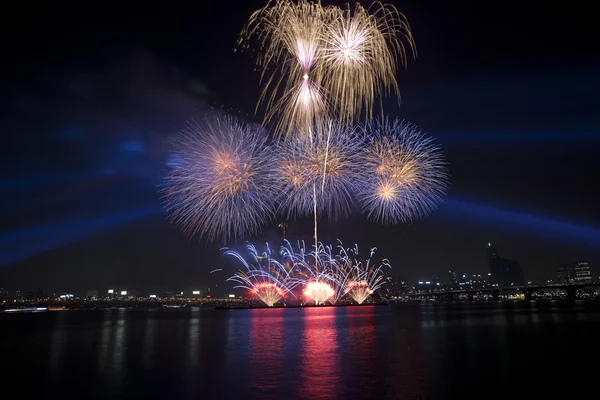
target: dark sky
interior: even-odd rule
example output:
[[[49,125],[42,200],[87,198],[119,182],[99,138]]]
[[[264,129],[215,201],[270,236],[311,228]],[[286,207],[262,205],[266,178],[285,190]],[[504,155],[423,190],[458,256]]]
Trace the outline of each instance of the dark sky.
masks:
[[[148,291],[222,284],[237,267],[222,260],[218,246],[187,239],[163,217],[157,194],[171,138],[186,121],[216,107],[251,121],[261,121],[253,112],[259,93],[259,76],[254,70],[252,52],[233,52],[236,36],[251,12],[265,1],[199,1],[195,7],[171,1],[157,9],[147,3],[128,9],[120,5],[61,9],[59,5],[14,10],[2,36],[3,69],[2,166],[1,181],[0,286],[27,291],[39,287],[55,292],[113,287]],[[380,227],[355,216],[335,224],[321,222],[323,240],[341,239],[349,245],[355,242],[365,250],[374,246],[393,263],[393,274],[411,280],[447,277],[448,268],[461,273],[486,273],[485,244],[493,241],[502,256],[520,261],[526,279],[552,279],[557,263],[588,259],[595,277],[600,276],[600,212],[598,206],[600,131],[600,61],[589,8],[551,8],[547,2],[428,2],[416,1],[394,2],[411,23],[419,57],[397,75],[403,96],[401,108],[395,99],[385,100],[385,113],[412,121],[437,139],[448,158],[452,185],[446,202],[435,214],[411,225]],[[292,223],[292,235],[310,239],[308,222]],[[269,226],[258,242],[277,238],[277,228]],[[222,266],[223,273],[207,273]]]

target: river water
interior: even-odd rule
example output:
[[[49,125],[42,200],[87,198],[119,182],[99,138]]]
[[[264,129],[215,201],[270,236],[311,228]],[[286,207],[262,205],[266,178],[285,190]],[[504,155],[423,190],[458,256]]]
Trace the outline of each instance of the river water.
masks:
[[[120,309],[50,312],[30,314],[0,314],[0,362],[2,366],[2,393],[16,393],[16,398],[57,399],[149,399],[377,399],[524,398],[598,396],[597,374],[599,362],[600,308],[596,305],[577,303],[504,302],[481,304],[433,304],[285,309],[221,310],[195,308],[167,309]]]

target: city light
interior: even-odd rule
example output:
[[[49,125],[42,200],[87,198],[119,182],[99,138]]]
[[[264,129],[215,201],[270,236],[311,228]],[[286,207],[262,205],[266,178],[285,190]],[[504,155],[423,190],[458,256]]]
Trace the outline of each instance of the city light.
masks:
[[[121,294],[123,296],[127,295],[127,291],[121,291],[120,295]]]
[[[108,294],[114,294],[114,290],[113,289],[109,289],[108,292]]]
[[[156,298],[157,296],[153,294],[149,295],[149,298]]]
[[[235,298],[235,295],[233,294],[229,294],[228,297],[231,298]]]
[[[191,293],[193,293],[193,295],[200,295],[200,291],[199,290],[195,290]]]

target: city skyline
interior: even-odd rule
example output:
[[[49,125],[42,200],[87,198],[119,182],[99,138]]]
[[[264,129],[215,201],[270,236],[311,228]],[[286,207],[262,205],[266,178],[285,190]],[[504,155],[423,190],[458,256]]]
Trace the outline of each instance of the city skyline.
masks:
[[[383,289],[390,289],[400,282],[415,286],[422,284],[435,285],[436,281],[440,285],[451,287],[454,285],[458,287],[459,283],[469,280],[478,279],[487,284],[494,284],[502,286],[553,283],[567,283],[588,282],[579,278],[580,273],[575,273],[576,269],[585,269],[585,279],[594,280],[594,267],[584,260],[577,260],[565,263],[561,263],[548,268],[547,275],[542,278],[531,279],[521,274],[521,281],[511,280],[500,281],[492,278],[493,273],[498,267],[494,265],[494,258],[498,257],[501,263],[507,263],[511,265],[516,262],[519,266],[518,260],[509,260],[499,257],[499,253],[493,243],[487,242],[484,249],[487,264],[479,270],[469,271],[458,269],[447,269],[446,274],[425,276],[421,275],[413,279],[405,279],[405,275],[400,271],[387,270],[385,276],[390,277],[392,281],[384,285]],[[149,288],[140,287],[135,284],[121,284],[117,282],[101,288],[92,285],[85,288],[61,287],[63,293],[75,293],[81,294],[93,290],[103,294],[102,289],[110,294],[117,294],[124,289],[130,294],[141,295],[153,294],[160,297],[161,293],[167,297],[179,295],[210,295],[210,290],[223,294],[247,292],[247,290],[233,288],[234,284],[225,281],[215,280],[219,283],[209,283],[198,281],[193,284],[187,282],[183,284],[166,284]],[[28,290],[36,285],[25,284],[11,287],[9,291],[18,291],[24,298],[27,293],[33,295],[34,291]],[[0,289],[9,290],[4,286],[0,281]],[[42,288],[36,287],[36,296]],[[221,267],[212,272],[222,272]],[[57,289],[52,290],[56,295]]]

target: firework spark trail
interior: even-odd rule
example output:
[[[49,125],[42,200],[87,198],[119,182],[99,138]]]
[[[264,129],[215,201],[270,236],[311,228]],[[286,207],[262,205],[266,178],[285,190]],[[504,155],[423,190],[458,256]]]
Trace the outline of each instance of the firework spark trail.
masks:
[[[353,11],[348,3],[345,10],[339,10],[336,17],[326,26],[322,45],[321,58],[324,65],[321,70],[326,71],[323,77],[322,85],[328,94],[329,107],[344,124],[352,123],[364,111],[365,120],[371,120],[376,98],[393,93],[399,96],[399,89],[396,79],[399,61],[405,68],[409,50],[416,57],[414,40],[406,17],[391,5],[375,2],[367,9],[356,2]]]
[[[405,67],[409,50],[415,56],[415,44],[406,18],[393,6],[375,2],[367,9],[356,3],[354,9],[347,5],[345,9],[334,6],[323,6],[320,2],[275,0],[253,13],[238,42],[242,47],[249,47],[252,38],[256,38],[259,48],[258,66],[261,71],[263,90],[259,102],[266,105],[265,123],[271,122],[276,115],[280,117],[275,126],[276,133],[296,133],[299,127],[306,127],[307,121],[318,124],[327,114],[332,113],[344,124],[350,123],[363,111],[368,121],[371,117],[375,99],[391,92],[399,93],[395,76],[400,62]]]
[[[254,12],[245,28],[241,33],[238,43],[246,48],[251,38],[256,37],[260,49],[257,64],[262,71],[261,76],[263,87],[259,103],[264,102],[267,108],[265,122],[271,121],[277,114],[280,118],[276,124],[276,132],[292,131],[299,127],[306,128],[306,122],[315,120],[326,111],[327,105],[325,100],[327,96],[320,84],[322,74],[319,61],[321,49],[321,43],[326,25],[335,18],[335,7],[324,7],[319,3],[300,0],[296,3],[286,0],[269,1],[266,6]],[[276,100],[279,93],[283,94]]]
[[[261,225],[274,218],[277,187],[272,176],[275,165],[272,149],[268,146],[267,137],[258,131],[232,118],[228,117],[189,123],[176,142],[174,150],[175,161],[168,163],[169,171],[166,179],[167,187],[164,193],[166,208],[172,220],[191,236],[198,235],[209,240],[237,238],[258,232]]]
[[[383,270],[384,267],[392,268],[388,260],[384,258],[379,266],[373,265],[372,258],[377,248],[371,248],[369,259],[364,262],[358,261],[358,246],[355,246],[352,250],[353,257],[348,256],[349,250],[340,249],[340,255],[344,264],[347,266],[347,271],[344,290],[344,294],[353,298],[358,304],[362,304],[366,299],[376,291],[381,288],[386,281]]]
[[[293,296],[293,290],[298,283],[293,277],[291,273],[291,267],[286,266],[285,262],[280,262],[272,257],[271,249],[267,246],[267,250],[260,255],[253,245],[248,245],[247,248],[250,258],[249,262],[239,253],[225,248],[224,255],[233,257],[242,263],[245,269],[237,272],[227,280],[239,284],[233,288],[245,288],[258,297],[262,302],[271,307],[289,294]]]
[[[426,136],[413,125],[397,120],[391,121],[384,119],[368,124],[365,128],[371,140],[364,154],[367,172],[376,178],[363,181],[358,197],[364,211],[371,220],[385,224],[392,224],[411,221],[424,216],[436,209],[447,189],[448,181],[448,174],[443,156],[439,147],[433,143],[433,139]]]
[[[237,252],[226,249],[225,254],[233,257],[242,263],[244,269],[237,272],[228,280],[238,283],[237,288],[241,287],[249,290],[266,304],[271,306],[289,294],[295,297],[293,291],[298,287],[303,287],[302,295],[317,305],[328,303],[336,304],[343,296],[350,295],[359,305],[387,282],[383,271],[384,267],[391,267],[387,259],[382,260],[378,265],[372,261],[376,248],[371,249],[368,259],[360,262],[358,246],[347,250],[339,240],[337,247],[320,243],[315,254],[315,250],[307,251],[304,242],[299,241],[296,248],[287,240],[284,245],[280,248],[278,260],[273,256],[269,247],[260,256],[254,246],[248,245],[249,260]]]
[[[316,198],[317,212],[326,213],[333,220],[348,213],[353,205],[358,188],[366,178],[363,158],[364,140],[357,131],[349,128],[342,128],[331,121],[324,129],[314,132],[312,139],[303,135],[297,135],[279,143],[276,149],[278,160],[276,173],[282,189],[279,196],[280,211],[293,218],[308,215],[314,211]],[[317,190],[317,185],[322,190]]]

